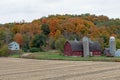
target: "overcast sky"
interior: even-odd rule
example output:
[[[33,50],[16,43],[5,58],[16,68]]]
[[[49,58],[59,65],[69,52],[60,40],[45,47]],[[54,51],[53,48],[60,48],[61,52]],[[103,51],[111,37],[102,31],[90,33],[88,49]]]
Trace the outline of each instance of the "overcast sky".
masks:
[[[22,21],[23,19],[28,22],[33,20],[36,19],[53,14],[80,14],[89,13],[99,15],[105,15],[111,18],[120,18],[120,0],[0,0],[0,23],[5,23],[17,21],[16,22]]]

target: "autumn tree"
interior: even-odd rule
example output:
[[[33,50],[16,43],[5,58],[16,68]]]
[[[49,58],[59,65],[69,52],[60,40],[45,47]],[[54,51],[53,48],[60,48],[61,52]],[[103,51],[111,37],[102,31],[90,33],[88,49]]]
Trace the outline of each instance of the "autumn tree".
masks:
[[[14,27],[11,28],[11,30],[14,34],[19,33],[20,33],[20,31],[21,25],[19,24],[15,24]]]
[[[18,43],[19,43],[22,48],[23,42],[23,35],[19,33],[17,33],[16,35],[15,33],[14,40]]]
[[[56,17],[52,17],[48,19],[48,22],[50,30],[49,36],[52,37],[54,37],[56,33],[57,30],[59,30],[58,26],[60,22],[60,20]]]

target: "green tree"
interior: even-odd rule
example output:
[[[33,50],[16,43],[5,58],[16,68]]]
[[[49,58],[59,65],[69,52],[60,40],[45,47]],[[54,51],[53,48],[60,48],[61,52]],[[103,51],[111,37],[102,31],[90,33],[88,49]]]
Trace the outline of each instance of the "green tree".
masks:
[[[41,48],[41,46],[46,46],[46,36],[43,34],[38,34],[37,36],[36,34],[32,42],[33,43],[33,47]]]
[[[3,56],[8,56],[9,55],[8,52],[8,46],[6,45],[2,45],[2,47],[0,49],[0,57]]]
[[[6,36],[4,31],[2,30],[0,30],[0,40],[5,40],[5,38]]]
[[[23,49],[23,51],[27,52],[30,48],[30,36],[28,35],[24,35],[23,38],[24,41],[22,49]]]
[[[5,42],[5,40],[6,36],[4,31],[2,30],[0,30],[0,49]]]
[[[49,25],[47,24],[42,24],[41,28],[43,32],[43,34],[48,35],[50,32]]]
[[[55,45],[56,49],[60,50],[62,53],[64,50],[64,45],[66,41],[66,39],[64,38],[59,38],[59,39],[55,41]]]
[[[8,29],[5,30],[5,36],[6,34],[5,38],[5,42],[6,44],[10,43],[13,39],[13,33]]]

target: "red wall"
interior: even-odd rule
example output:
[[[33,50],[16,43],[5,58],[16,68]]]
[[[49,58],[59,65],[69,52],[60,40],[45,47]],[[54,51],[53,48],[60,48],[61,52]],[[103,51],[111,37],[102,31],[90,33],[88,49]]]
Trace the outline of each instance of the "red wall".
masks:
[[[83,51],[72,51],[72,50],[71,46],[69,42],[66,42],[64,46],[64,55],[67,56],[83,56]],[[100,56],[101,55],[101,51],[99,50],[95,50],[97,51],[92,51],[92,55],[95,56]]]
[[[67,56],[72,56],[72,52],[71,45],[67,42],[66,41],[64,48],[64,55]]]
[[[101,55],[101,51],[94,51],[92,52],[93,56],[100,56]]]
[[[64,55],[67,56],[82,56],[83,54],[83,52],[81,51],[72,51],[72,49],[70,43],[66,42],[65,46],[64,47]]]
[[[74,51],[72,54],[72,56],[83,56],[83,51]]]

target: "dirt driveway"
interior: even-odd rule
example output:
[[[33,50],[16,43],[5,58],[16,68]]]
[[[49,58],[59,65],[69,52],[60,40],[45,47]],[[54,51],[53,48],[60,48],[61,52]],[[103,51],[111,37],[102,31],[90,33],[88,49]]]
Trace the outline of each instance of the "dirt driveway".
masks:
[[[101,62],[83,61],[61,61],[43,60],[37,60],[27,59],[9,58],[0,58],[0,80],[120,80],[120,63],[116,62]]]

